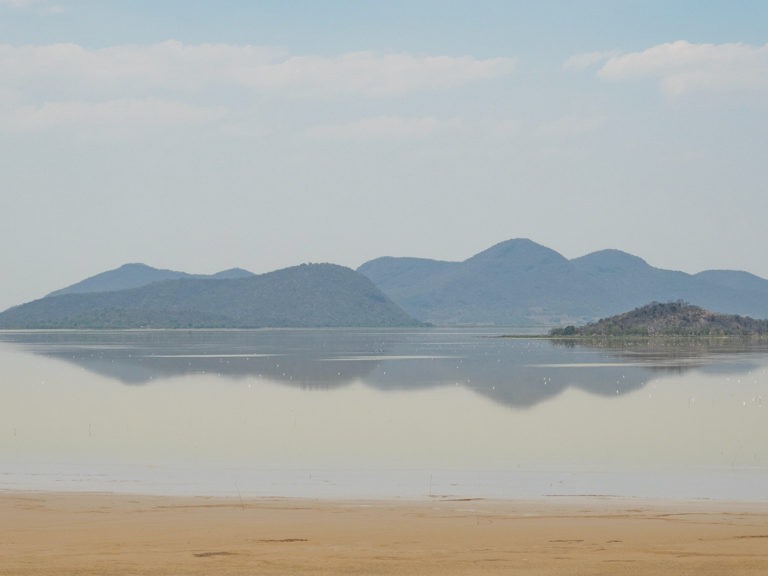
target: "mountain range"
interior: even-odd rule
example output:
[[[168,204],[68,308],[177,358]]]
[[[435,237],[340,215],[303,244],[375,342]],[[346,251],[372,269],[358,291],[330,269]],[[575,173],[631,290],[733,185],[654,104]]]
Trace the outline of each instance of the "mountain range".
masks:
[[[713,270],[692,274],[653,267],[639,257],[617,250],[603,250],[569,260],[557,252],[527,239],[511,239],[493,246],[461,262],[408,257],[382,257],[367,262],[355,270],[331,264],[306,264],[259,275],[237,268],[210,275],[198,275],[133,263],[99,274],[53,292],[44,298],[0,312],[0,328],[197,328],[375,326],[407,326],[428,323],[440,325],[580,325],[646,305],[650,302],[686,301],[717,313],[768,318],[768,280],[743,271]]]
[[[405,257],[383,257],[365,263],[358,269],[407,312],[419,320],[436,324],[494,324],[498,325],[545,324],[554,325],[581,324],[636,308],[654,301],[661,302],[683,300],[716,312],[768,318],[768,281],[743,271],[711,270],[694,274],[655,268],[639,257],[617,250],[603,250],[570,260],[553,250],[527,239],[512,239],[495,245],[462,262],[444,261]]]
[[[351,269],[332,264],[304,264],[260,275],[250,275],[241,271],[226,271],[223,276],[195,277],[138,265],[130,265],[93,277],[41,299],[8,309],[0,315],[0,327],[13,329],[88,328],[248,328],[273,327],[411,326],[419,324],[381,292],[370,280]],[[135,287],[139,281],[148,283]],[[118,289],[104,290],[105,286]]]

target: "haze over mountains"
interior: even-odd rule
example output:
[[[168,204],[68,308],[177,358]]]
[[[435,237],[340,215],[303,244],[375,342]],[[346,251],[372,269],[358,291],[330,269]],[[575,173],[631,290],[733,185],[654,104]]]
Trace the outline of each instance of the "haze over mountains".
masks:
[[[367,276],[393,300],[417,319],[437,324],[579,324],[620,313],[656,301],[662,302],[684,300],[716,312],[768,318],[768,281],[746,272],[719,270],[691,274],[652,267],[640,258],[618,250],[603,250],[570,260],[553,250],[527,239],[512,239],[498,244],[462,262],[450,262],[416,258],[378,258],[361,265],[357,270]]]
[[[65,294],[114,291],[141,287],[158,281],[187,278],[230,279],[251,277],[255,274],[240,268],[235,268],[222,271],[212,275],[192,274],[173,270],[157,269],[141,263],[129,263],[118,268],[101,273],[64,288],[51,292],[46,296],[55,296]]]
[[[357,271],[331,264],[308,264],[259,275],[237,268],[210,275],[196,275],[129,263],[53,292],[44,298],[0,313],[0,328],[164,328],[187,327],[212,328],[350,326],[404,326],[428,323],[443,325],[468,324],[511,325],[578,325],[624,312],[652,302],[686,301],[718,313],[768,318],[768,281],[743,271],[712,270],[691,274],[652,267],[640,258],[617,250],[603,250],[570,260],[555,251],[527,239],[512,239],[495,245],[460,263],[408,257],[383,257],[364,263]]]
[[[305,264],[261,275],[249,275],[243,271],[228,271],[223,274],[235,277],[221,279],[221,275],[198,277],[154,269],[141,265],[129,265],[92,278],[67,288],[64,292],[11,308],[0,314],[0,327],[7,328],[238,328],[283,327],[408,326],[419,324],[390,300],[368,279],[348,268],[331,264]],[[141,286],[109,291],[88,292],[88,289],[134,285],[141,280],[151,282]],[[151,278],[166,277],[171,278],[152,282]]]

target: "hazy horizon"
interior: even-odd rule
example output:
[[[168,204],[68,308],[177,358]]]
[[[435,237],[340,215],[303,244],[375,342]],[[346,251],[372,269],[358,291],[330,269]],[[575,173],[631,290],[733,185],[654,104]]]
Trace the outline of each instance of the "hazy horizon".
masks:
[[[0,0],[0,213],[0,255],[5,281],[0,292],[0,311],[129,262],[200,274],[241,267],[258,274],[307,262],[332,262],[353,268],[379,256],[408,256],[461,261],[505,239],[527,237],[572,259],[602,249],[615,248],[640,257],[656,267],[694,273],[707,269],[737,269],[768,278],[766,212],[768,100],[768,4],[761,2],[510,2],[303,2],[133,3],[60,0]]]
[[[75,284],[82,281],[106,272],[114,271],[127,265],[145,265],[157,269],[166,269],[195,275],[202,274],[213,274],[223,272],[234,268],[245,269],[240,266],[234,266],[227,269],[213,267],[210,271],[202,272],[195,270],[184,270],[171,266],[166,268],[158,266],[154,266],[150,263],[144,262],[125,262],[106,269],[97,271],[77,280],[66,286],[61,286],[51,289],[45,294],[40,295],[39,297],[43,297],[59,290]],[[319,262],[298,262],[294,264],[289,264],[273,270],[266,270],[262,272],[254,272],[257,274],[267,273],[304,264],[316,264]],[[401,254],[393,257],[410,257],[430,259],[431,258],[410,254]],[[35,297],[10,305],[11,306],[24,303],[39,298]],[[572,260],[588,254],[582,254],[571,258],[565,257]],[[604,250],[609,250],[610,248],[599,249],[594,252],[597,252]],[[640,254],[632,254],[635,256],[645,259]],[[349,266],[349,268],[356,269],[359,267],[357,266]],[[465,258],[458,260],[452,260],[458,262],[459,262],[467,259]],[[336,262],[326,262],[333,264],[339,264]],[[476,254],[472,254],[467,257],[468,258]],[[244,269],[248,272],[253,272],[250,270]],[[748,270],[745,270],[745,272],[752,273]],[[647,264],[653,266],[652,262]],[[7,307],[0,310],[1,311],[7,309]],[[382,255],[386,257],[391,255]],[[489,245],[486,249],[491,247]],[[545,248],[552,248],[548,246]],[[534,240],[530,239],[525,239],[528,240]]]

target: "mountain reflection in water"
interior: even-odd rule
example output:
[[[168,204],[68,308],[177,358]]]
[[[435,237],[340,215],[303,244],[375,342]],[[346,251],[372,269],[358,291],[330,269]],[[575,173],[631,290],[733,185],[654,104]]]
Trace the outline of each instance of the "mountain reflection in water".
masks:
[[[462,386],[508,407],[528,408],[573,387],[601,396],[614,397],[642,388],[648,381],[663,374],[695,370],[707,373],[734,374],[745,373],[758,367],[768,351],[766,342],[717,340],[637,341],[596,343],[518,338],[497,338],[498,333],[474,329],[384,330],[313,330],[18,332],[0,332],[0,340],[14,345],[24,351],[73,363],[94,373],[130,385],[145,385],[159,379],[205,373],[233,379],[255,377],[301,388],[330,389],[358,382],[382,390],[413,390],[443,386]]]

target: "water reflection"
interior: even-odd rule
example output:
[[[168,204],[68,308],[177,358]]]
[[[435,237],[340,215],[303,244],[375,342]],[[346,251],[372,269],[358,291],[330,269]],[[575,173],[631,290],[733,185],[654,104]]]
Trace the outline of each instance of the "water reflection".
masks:
[[[524,408],[538,404],[572,387],[605,397],[617,397],[643,387],[649,380],[664,374],[679,374],[692,370],[714,374],[736,374],[749,372],[762,364],[768,351],[766,342],[725,340],[635,341],[580,342],[551,340],[498,338],[493,332],[470,330],[433,330],[321,330],[6,332],[0,333],[0,342],[12,343],[20,350],[69,362],[96,374],[130,385],[145,385],[160,379],[207,373],[234,379],[257,377],[300,388],[331,389],[359,382],[380,390],[413,390],[450,385],[466,388],[506,406]]]
[[[434,493],[473,496],[513,497],[588,493],[675,497],[768,498],[768,418],[768,352],[762,344],[713,341],[669,343],[630,342],[606,347],[531,339],[503,339],[486,330],[285,330],[178,332],[0,332],[0,488],[153,491],[176,493],[365,497],[420,496]]]

